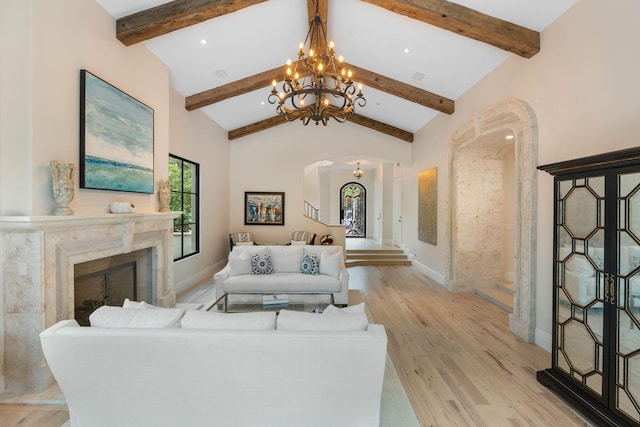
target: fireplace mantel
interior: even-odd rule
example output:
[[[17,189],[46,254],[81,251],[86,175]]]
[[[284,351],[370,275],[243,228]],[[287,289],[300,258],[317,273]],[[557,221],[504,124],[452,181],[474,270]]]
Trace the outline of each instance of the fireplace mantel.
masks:
[[[0,319],[0,333],[4,338],[0,343],[0,388],[15,393],[40,392],[51,386],[54,382],[42,356],[38,333],[60,320],[74,318],[74,264],[150,248],[152,255],[151,287],[152,291],[152,304],[167,307],[175,305],[172,244],[173,220],[180,212],[155,213],[144,213],[52,216],[24,216],[0,217],[0,281],[2,288],[0,303],[4,311]]]

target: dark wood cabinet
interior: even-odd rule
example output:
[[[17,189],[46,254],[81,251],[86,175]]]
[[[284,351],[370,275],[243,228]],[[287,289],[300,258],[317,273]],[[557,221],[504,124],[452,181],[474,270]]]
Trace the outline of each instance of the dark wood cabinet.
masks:
[[[599,425],[616,426],[640,426],[640,147],[537,167],[554,176],[555,211],[554,216],[552,354],[552,367],[537,373],[538,380],[572,403]]]

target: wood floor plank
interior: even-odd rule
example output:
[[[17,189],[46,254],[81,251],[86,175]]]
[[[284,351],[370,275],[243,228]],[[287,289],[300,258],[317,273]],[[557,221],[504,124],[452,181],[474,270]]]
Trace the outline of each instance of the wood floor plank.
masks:
[[[556,396],[536,381],[536,371],[550,367],[550,353],[534,345],[526,343],[508,331],[508,314],[475,294],[467,293],[451,293],[413,267],[369,266],[350,268],[350,287],[361,290],[374,322],[384,324],[389,337],[388,350],[421,426],[490,426],[544,426],[583,427],[591,425]]]

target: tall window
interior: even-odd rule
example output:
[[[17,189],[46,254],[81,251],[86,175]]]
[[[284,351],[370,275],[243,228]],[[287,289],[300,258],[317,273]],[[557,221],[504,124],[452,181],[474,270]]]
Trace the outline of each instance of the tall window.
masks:
[[[199,253],[199,164],[170,154],[169,159],[169,177],[171,192],[170,210],[175,211],[183,211],[182,215],[174,219],[173,252],[175,261]]]

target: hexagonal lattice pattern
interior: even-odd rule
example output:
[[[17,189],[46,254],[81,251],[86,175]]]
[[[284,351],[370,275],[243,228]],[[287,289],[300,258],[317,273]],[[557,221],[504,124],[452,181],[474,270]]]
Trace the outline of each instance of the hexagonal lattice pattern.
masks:
[[[586,306],[595,300],[596,296],[596,271],[594,267],[584,255],[572,254],[566,262],[565,267],[564,283],[563,287],[565,291],[574,303],[582,306]]]
[[[597,212],[598,206],[597,199],[586,187],[579,187],[570,192],[565,200],[565,221],[564,225],[571,234],[576,238],[585,239],[597,228]]]
[[[590,372],[594,371],[595,367],[595,351],[596,345],[585,325],[579,322],[573,320],[564,325],[564,338],[563,349],[568,358],[570,363],[573,368],[583,375]]]

